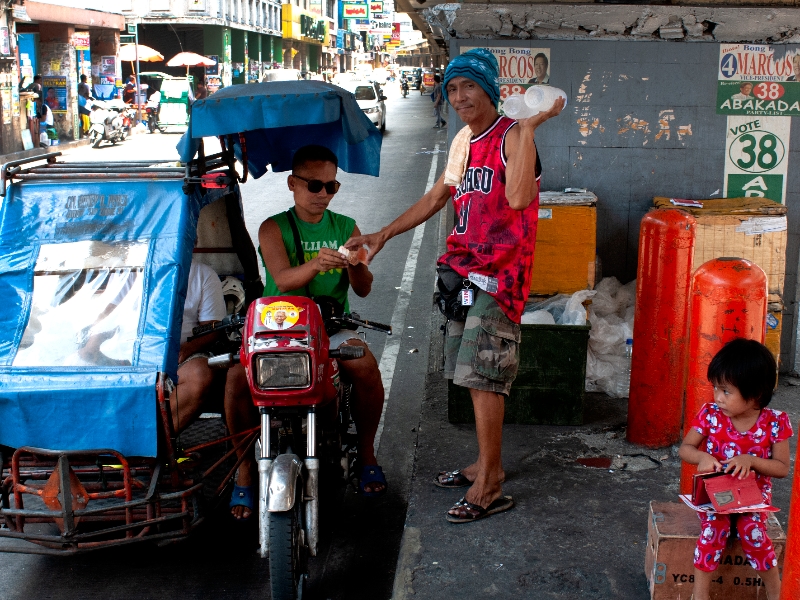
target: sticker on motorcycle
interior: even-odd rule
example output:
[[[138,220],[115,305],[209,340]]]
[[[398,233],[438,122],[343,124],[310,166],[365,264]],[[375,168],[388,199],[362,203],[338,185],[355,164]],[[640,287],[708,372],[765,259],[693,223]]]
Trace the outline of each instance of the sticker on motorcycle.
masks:
[[[260,307],[262,324],[269,329],[276,330],[288,329],[292,327],[297,323],[300,313],[303,309],[287,302],[282,302],[278,301]]]

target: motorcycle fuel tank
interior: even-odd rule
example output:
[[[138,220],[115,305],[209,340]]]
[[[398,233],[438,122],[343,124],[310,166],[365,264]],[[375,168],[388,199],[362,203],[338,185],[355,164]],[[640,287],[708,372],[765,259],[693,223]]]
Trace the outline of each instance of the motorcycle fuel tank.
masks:
[[[261,298],[252,303],[248,311],[240,354],[241,362],[245,367],[249,386],[255,406],[271,407],[310,406],[326,403],[336,399],[339,381],[338,363],[329,357],[329,340],[319,309],[314,301],[306,297],[290,296]]]

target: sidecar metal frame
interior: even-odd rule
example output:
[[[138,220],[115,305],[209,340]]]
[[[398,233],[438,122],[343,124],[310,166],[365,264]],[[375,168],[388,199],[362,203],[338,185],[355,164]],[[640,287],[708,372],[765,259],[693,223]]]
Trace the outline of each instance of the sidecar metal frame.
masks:
[[[253,451],[260,427],[235,435],[218,437],[182,450],[178,449],[168,402],[177,368],[177,340],[191,252],[185,241],[165,250],[175,256],[160,259],[177,263],[172,291],[159,290],[162,298],[172,295],[171,312],[162,318],[164,331],[151,334],[149,362],[137,366],[93,369],[100,386],[84,385],[81,370],[61,367],[16,368],[13,363],[14,348],[0,350],[0,445],[0,506],[0,552],[66,555],[146,541],[169,543],[185,538],[205,520],[208,508],[204,489],[212,474],[226,470],[212,497],[218,501],[223,495],[242,459],[232,462],[238,450]],[[150,186],[172,180],[171,188],[196,203],[177,226],[193,228],[188,239],[195,240],[200,209],[220,199],[237,229],[244,231],[233,153],[227,151],[179,167],[155,165],[145,162],[105,163],[58,163],[59,152],[4,164],[0,169],[0,195],[6,205],[15,186],[40,185],[96,188],[106,183],[123,182],[129,186]],[[122,452],[113,434],[92,436],[69,431],[91,426],[91,422],[53,423],[70,420],[70,398],[91,404],[91,396],[101,393],[113,411],[128,411],[122,400],[115,407],[111,393],[124,397],[125,385],[138,382],[133,392],[151,423],[148,442],[133,446],[141,452]],[[208,259],[214,252],[238,255],[249,288],[259,289],[254,279],[255,252],[248,237],[245,244],[232,234],[221,248],[199,248],[199,256]],[[51,412],[32,425],[25,400],[38,397],[36,407],[45,406]],[[5,246],[2,220],[20,219],[18,214],[8,218],[5,205],[0,211],[0,248]],[[200,184],[205,174],[225,183],[210,190]],[[10,433],[15,419],[25,425],[23,434]],[[37,443],[9,443],[8,436],[17,441],[27,435]],[[0,283],[13,266],[0,265]],[[127,432],[122,428],[123,438],[142,432],[134,427]],[[89,235],[89,239],[103,239],[103,228]],[[25,328],[26,314],[19,314],[17,328]],[[139,331],[147,329],[149,314],[140,320]],[[153,341],[161,336],[161,345],[152,351]],[[90,443],[98,438],[110,442],[99,445]],[[52,433],[56,443],[49,445],[47,434]],[[213,465],[205,455],[213,451]],[[19,310],[29,310],[30,299]],[[160,283],[150,277],[151,288]],[[8,338],[18,345],[20,336]],[[157,298],[146,295],[142,303]],[[133,421],[143,416],[132,413]],[[236,206],[238,216],[230,212]]]

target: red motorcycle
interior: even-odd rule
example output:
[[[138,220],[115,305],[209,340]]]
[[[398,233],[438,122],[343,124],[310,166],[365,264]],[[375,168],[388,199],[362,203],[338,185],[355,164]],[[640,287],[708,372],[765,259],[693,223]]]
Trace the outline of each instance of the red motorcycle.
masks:
[[[244,364],[253,401],[260,411],[261,429],[256,448],[259,477],[259,500],[258,504],[260,556],[269,558],[272,599],[301,598],[307,571],[307,557],[316,556],[319,536],[320,469],[339,473],[347,482],[352,478],[356,454],[356,436],[350,413],[350,384],[341,379],[337,361],[361,358],[365,348],[358,346],[343,346],[337,349],[329,349],[329,334],[342,328],[367,328],[391,334],[391,326],[362,320],[357,314],[334,315],[331,306],[322,299],[313,300],[305,297],[286,296],[260,298],[252,303],[245,318],[218,325],[229,330],[243,326],[241,351],[210,358],[209,366],[225,368],[238,361]]]

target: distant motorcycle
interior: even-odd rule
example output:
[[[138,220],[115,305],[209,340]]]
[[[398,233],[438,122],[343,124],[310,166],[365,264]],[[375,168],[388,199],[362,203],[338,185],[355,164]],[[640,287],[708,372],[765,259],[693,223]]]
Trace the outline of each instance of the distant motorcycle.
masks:
[[[157,130],[163,133],[164,128],[160,126],[158,122],[159,118],[160,98],[154,98],[155,94],[146,102],[146,108],[147,126],[150,133],[153,133]]]
[[[407,80],[403,79],[401,82],[401,89],[403,98],[407,98],[409,91],[409,85]]]
[[[118,108],[109,102],[94,100],[91,107],[89,137],[91,145],[95,148],[99,147],[104,140],[115,144],[125,139],[126,133],[124,126],[122,113]]]

